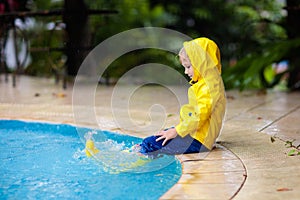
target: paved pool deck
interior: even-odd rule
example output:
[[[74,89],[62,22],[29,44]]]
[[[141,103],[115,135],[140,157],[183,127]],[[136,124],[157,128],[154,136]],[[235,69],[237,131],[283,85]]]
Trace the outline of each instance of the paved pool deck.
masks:
[[[291,140],[293,146],[298,146],[300,142],[300,92],[291,93],[274,91],[261,92],[257,91],[227,91],[227,111],[224,126],[215,148],[208,154],[199,154],[179,155],[178,158],[182,164],[183,173],[178,183],[162,196],[161,199],[253,199],[257,200],[274,199],[300,199],[300,156],[287,156],[288,152],[293,148],[287,145]],[[177,99],[186,96],[186,90],[176,88],[176,99],[173,93],[157,87],[147,87],[132,94],[129,107],[123,107],[122,100],[128,103],[127,94],[121,94],[116,98],[121,101],[116,101],[112,111],[111,98],[114,93],[114,87],[100,86],[95,95],[95,105],[93,109],[96,117],[97,125],[86,115],[89,108],[81,104],[73,105],[72,100],[73,87],[69,84],[66,90],[62,89],[61,85],[56,85],[52,79],[38,78],[23,76],[18,76],[16,89],[12,87],[11,81],[5,83],[3,75],[0,75],[0,119],[14,119],[52,122],[57,123],[64,123],[97,128],[143,137],[153,134],[153,128],[148,126],[151,122],[151,117],[163,122],[166,127],[176,124],[179,118],[178,113],[179,109]],[[155,102],[164,107],[162,116],[162,109],[151,107]],[[83,98],[87,97],[85,88],[80,88]],[[128,116],[128,108],[130,108],[130,112]]]

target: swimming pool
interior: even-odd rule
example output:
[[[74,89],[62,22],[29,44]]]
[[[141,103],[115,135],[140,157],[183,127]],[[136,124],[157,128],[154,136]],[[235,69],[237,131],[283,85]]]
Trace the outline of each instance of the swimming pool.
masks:
[[[100,164],[94,160],[86,157],[84,151],[84,145],[77,133],[76,127],[70,125],[41,123],[35,122],[27,122],[15,120],[0,120],[0,172],[1,176],[0,181],[0,195],[1,199],[157,199],[161,196],[171,187],[177,182],[181,175],[181,164],[174,158],[173,162],[157,170],[147,171],[139,173],[111,173]],[[114,145],[129,146],[140,141],[139,138],[108,132],[104,132],[108,141]],[[91,129],[82,128],[85,132]]]

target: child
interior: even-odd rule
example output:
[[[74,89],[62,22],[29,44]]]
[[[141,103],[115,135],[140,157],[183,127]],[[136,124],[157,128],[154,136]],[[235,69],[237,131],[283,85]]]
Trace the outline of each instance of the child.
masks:
[[[179,55],[180,61],[185,69],[185,73],[191,78],[190,82],[191,86],[188,91],[188,95],[189,103],[181,107],[180,114],[180,123],[174,127],[160,131],[152,136],[145,138],[141,144],[135,146],[133,151],[137,151],[143,154],[153,155],[162,154],[170,154],[195,153],[212,149],[215,142],[220,133],[225,112],[226,101],[223,83],[221,76],[221,69],[220,52],[218,46],[211,40],[207,38],[200,38],[183,43],[183,48],[180,50]]]

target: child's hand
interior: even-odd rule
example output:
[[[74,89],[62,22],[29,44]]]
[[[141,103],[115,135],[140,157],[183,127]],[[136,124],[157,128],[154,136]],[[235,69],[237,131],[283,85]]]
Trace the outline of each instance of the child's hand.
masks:
[[[175,138],[178,134],[175,128],[170,128],[170,129],[158,132],[158,133],[153,135],[157,136],[161,136],[155,140],[157,141],[161,141],[160,140],[164,139],[163,144],[162,142],[162,146],[164,146],[168,140]]]

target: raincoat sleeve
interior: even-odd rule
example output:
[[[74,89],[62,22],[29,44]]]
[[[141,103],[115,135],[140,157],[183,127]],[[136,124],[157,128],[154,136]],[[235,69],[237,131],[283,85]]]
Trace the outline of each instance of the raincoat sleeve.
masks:
[[[209,90],[208,90],[206,85],[201,81],[191,87],[190,87],[188,92],[189,104],[187,104],[181,107],[180,114],[180,122],[175,128],[178,134],[182,137],[195,132],[205,123],[210,116],[211,114],[211,100]]]

